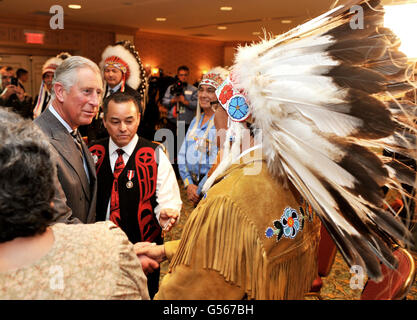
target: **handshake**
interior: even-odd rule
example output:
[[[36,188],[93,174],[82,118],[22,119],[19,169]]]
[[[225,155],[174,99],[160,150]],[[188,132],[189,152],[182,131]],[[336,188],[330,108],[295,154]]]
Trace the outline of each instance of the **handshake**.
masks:
[[[164,245],[156,245],[155,243],[145,242],[139,242],[134,244],[134,250],[137,256],[141,262],[143,271],[147,275],[151,273],[161,265],[159,264],[166,260],[165,248]],[[160,213],[159,222],[164,232],[170,231],[177,221],[179,216],[179,212],[175,210],[171,209],[162,209]]]

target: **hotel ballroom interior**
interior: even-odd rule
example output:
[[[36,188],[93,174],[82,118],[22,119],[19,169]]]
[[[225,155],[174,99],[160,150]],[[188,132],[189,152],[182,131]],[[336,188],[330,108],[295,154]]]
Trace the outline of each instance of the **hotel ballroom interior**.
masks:
[[[31,123],[36,117],[41,117],[46,110],[37,109],[45,84],[44,76],[47,62],[61,54],[69,55],[53,71],[61,69],[66,60],[80,55],[95,63],[102,73],[105,67],[112,64],[123,76],[122,92],[133,76],[140,77],[139,82],[142,84],[133,88],[140,92],[142,105],[145,103],[148,107],[150,100],[158,118],[146,127],[146,116],[142,116],[138,132],[140,138],[141,128],[149,129],[145,138],[152,142],[153,150],[165,151],[166,159],[172,160],[171,177],[175,177],[181,202],[178,218],[173,219],[173,228],[166,232],[157,218],[151,218],[159,229],[158,244],[176,242],[180,246],[171,262],[168,256],[168,246],[165,246],[168,260],[159,261],[159,291],[155,297],[161,299],[168,297],[169,300],[176,296],[174,293],[176,286],[188,293],[183,295],[178,293],[179,299],[194,299],[191,293],[196,290],[196,299],[260,299],[260,300],[297,299],[297,300],[417,300],[416,260],[417,261],[417,210],[414,188],[417,185],[416,175],[412,175],[413,181],[407,186],[389,175],[396,170],[389,171],[383,162],[378,169],[370,168],[366,179],[359,173],[358,176],[364,179],[347,187],[337,177],[332,179],[332,169],[320,165],[324,150],[313,150],[310,155],[308,151],[321,143],[313,143],[308,147],[300,142],[306,149],[300,150],[291,141],[298,141],[296,138],[286,136],[285,121],[303,118],[303,128],[310,126],[308,130],[318,130],[326,125],[313,116],[310,120],[308,111],[303,112],[301,104],[296,104],[291,98],[302,100],[303,92],[313,97],[305,103],[305,110],[315,106],[314,101],[319,101],[320,107],[331,109],[332,99],[339,97],[335,92],[333,97],[329,91],[320,87],[321,82],[313,83],[318,71],[331,66],[319,66],[323,58],[338,64],[326,55],[327,41],[332,37],[345,37],[355,45],[359,40],[353,35],[358,29],[368,30],[367,20],[365,15],[365,29],[361,25],[361,10],[371,11],[363,0],[0,0],[0,65],[3,78],[0,93],[7,91],[7,76],[12,84],[24,86],[24,97],[31,103],[30,115],[26,115]],[[277,200],[263,199],[260,191],[279,182],[272,182],[272,173],[261,171],[268,181],[267,183],[258,179],[259,184],[245,185],[245,189],[237,189],[245,183],[227,184],[227,179],[234,177],[232,173],[225,175],[224,179],[216,182],[206,193],[202,192],[197,202],[188,193],[189,180],[182,178],[180,164],[176,165],[179,136],[175,137],[175,148],[166,144],[174,140],[161,140],[160,133],[169,120],[171,114],[174,118],[182,113],[178,101],[174,111],[162,105],[164,96],[171,87],[178,85],[179,66],[188,66],[188,84],[194,86],[196,97],[202,95],[209,86],[212,94],[216,88],[216,101],[210,102],[210,111],[194,111],[192,118],[202,116],[199,113],[210,112],[217,116],[219,108],[228,115],[227,125],[245,125],[248,129],[251,123],[265,125],[261,128],[268,137],[277,138],[273,144],[270,139],[261,147],[265,157],[270,157],[269,162],[263,162],[266,167],[272,160],[281,164],[274,167],[274,172],[281,170],[280,174],[289,173],[282,185],[290,185],[290,189],[295,186],[304,196],[305,206],[295,207],[291,217],[286,216],[287,209],[278,209],[281,204],[277,205],[275,216],[262,225],[262,213],[257,213],[241,220],[230,213],[230,219],[216,212],[217,222],[204,221],[198,214],[206,214],[204,207],[210,200],[210,195],[218,194],[220,184],[232,187],[227,191],[227,197],[238,197],[237,203],[248,202],[248,208],[252,208],[252,201],[269,202],[268,214],[274,210],[273,205],[283,200],[277,195]],[[417,116],[417,87],[415,81],[415,62],[417,61],[417,43],[414,31],[417,30],[417,0],[380,0],[378,10],[386,12],[383,21],[379,21],[376,30],[392,30],[396,36],[396,45],[386,50],[388,62],[393,69],[399,65],[388,59],[398,59],[389,53],[401,52],[401,65],[398,69],[407,74],[400,75],[408,79],[402,82],[408,89],[388,92],[384,82],[385,89],[370,89],[378,80],[360,79],[362,73],[348,84],[366,91],[366,99],[372,99],[384,110],[384,118],[388,111],[388,104],[390,121],[398,126],[404,123],[397,119],[396,114],[391,115],[391,110],[408,113],[408,116]],[[358,163],[355,152],[366,153],[359,158],[368,161],[370,156],[387,161],[388,157],[396,157],[396,148],[393,152],[383,148],[381,144],[372,145],[373,134],[378,135],[385,128],[374,128],[372,118],[364,137],[359,134],[347,137],[328,138],[330,134],[316,134],[328,143],[347,138],[340,144],[341,147],[348,143],[352,143],[345,164],[356,179],[356,172],[367,170]],[[268,260],[274,247],[288,243],[288,247],[297,241],[297,237],[305,237],[315,221],[318,237],[315,241],[315,250],[305,252],[290,278],[280,281],[279,275],[285,278],[285,267],[273,272],[272,262]],[[201,272],[218,282],[212,282],[212,285],[219,284],[218,290],[203,292],[192,284],[187,288],[187,282],[173,284],[175,271],[184,270],[180,268],[192,268],[195,261],[190,258],[194,253],[203,255],[203,251],[195,253],[190,242],[202,239],[204,231],[208,237],[218,236],[217,242],[201,246],[209,251],[203,261],[211,265]],[[12,277],[14,263],[7,261],[7,242],[13,242],[13,238],[0,238],[0,300],[19,299],[75,299],[64,295],[17,294],[20,290],[15,288],[16,296],[7,291],[12,290],[6,285],[20,280]],[[227,81],[226,86],[240,81],[237,89],[233,87],[233,94],[246,101],[245,106],[250,108],[244,119],[251,119],[249,122],[240,122],[235,113],[232,116],[232,100],[222,101],[222,94],[226,93],[221,82],[211,86],[203,83],[215,83],[212,77],[208,76],[217,66],[227,70],[230,76],[221,79]],[[323,30],[313,25],[303,24],[333,9],[333,12],[342,6],[351,7],[353,11],[345,10],[343,18],[351,17],[351,30],[335,30],[334,26],[324,23]],[[105,49],[120,43],[131,45],[128,50],[136,63],[140,62],[139,73],[129,72],[129,61],[125,66],[122,58],[111,61],[104,56]],[[359,67],[355,65],[355,59],[345,58],[344,67],[338,70],[345,73],[347,78],[350,70],[367,69],[363,71],[364,78],[370,74],[372,61]],[[302,295],[281,295],[274,286],[288,286],[290,292],[292,286],[304,287]],[[413,157],[417,151],[414,146],[409,146],[409,158],[398,158],[407,163],[407,170],[414,173],[416,167]],[[67,88],[52,82],[54,93],[50,99],[56,101],[67,96]],[[292,169],[298,168],[296,164],[309,166],[309,162],[300,155],[304,153],[307,159],[319,164],[311,166],[307,174],[294,175]],[[97,160],[97,149],[91,148],[88,157],[94,159],[98,177],[102,159]],[[83,144],[89,145],[92,141],[89,129],[76,131],[82,136]],[[3,221],[14,221],[8,216],[6,220],[1,217],[3,208],[7,207],[6,198],[0,197],[0,229]],[[395,82],[393,73],[381,67],[379,70],[386,81]],[[410,136],[415,133],[416,118],[403,120],[411,125],[407,137],[416,143]],[[127,173],[129,182],[118,185],[126,190],[137,188],[129,185],[130,179],[140,179],[134,176],[134,170]],[[279,80],[274,88],[278,88],[277,91],[263,88],[268,86],[272,89],[274,80],[283,79],[277,76],[284,69],[281,75],[289,74],[287,81]],[[291,79],[297,70],[305,73],[305,79],[300,80],[299,85]],[[223,152],[236,152],[232,145],[239,139],[231,135],[230,142],[223,144],[231,149]],[[149,297],[146,285],[138,299],[152,299],[156,291]],[[17,268],[34,266],[45,257],[41,255],[35,260]],[[145,270],[135,277],[138,283],[150,275]],[[93,121],[104,130],[99,110]],[[117,177],[110,181],[112,195],[109,204],[111,207]],[[84,299],[110,299],[109,297],[86,294]],[[207,174],[208,182],[220,166],[213,166]],[[4,157],[6,144],[0,140],[0,159]],[[1,173],[5,169],[3,160],[0,160],[0,180],[8,176]],[[93,224],[100,220],[78,221],[77,228],[84,224]],[[243,292],[242,296],[221,295],[221,292]],[[324,194],[322,198],[319,190],[329,188],[325,195],[334,196],[329,201]],[[333,81],[331,71],[320,77],[330,79],[325,85]],[[284,99],[279,95],[280,85],[286,86]],[[228,255],[237,259],[235,267],[230,266]],[[375,208],[370,198],[378,197],[378,204],[381,208]],[[249,252],[253,246],[263,250],[259,258],[259,253]],[[260,101],[268,101],[268,111],[260,107]],[[210,260],[213,252],[218,249],[219,253],[214,262]],[[104,78],[101,95],[108,94]],[[107,106],[110,115],[110,104],[115,108],[116,100],[109,101]],[[342,156],[336,156],[332,163],[335,167]],[[191,183],[201,183],[200,170],[197,182],[194,176]],[[407,233],[409,241],[401,237],[401,230]],[[389,181],[388,187],[384,183],[377,185],[383,179],[376,175],[383,175],[384,182]],[[318,188],[310,187],[314,182],[323,183]],[[358,185],[368,179],[373,185]],[[0,127],[6,125],[1,118],[5,115],[0,113]],[[124,296],[123,299],[137,299],[138,296]],[[369,268],[371,274],[379,279],[373,279],[364,267]],[[178,135],[180,124],[174,119]],[[20,74],[28,75],[23,80],[17,78]],[[287,268],[297,265],[294,261],[288,264]],[[284,142],[277,142],[281,136],[285,136]],[[274,276],[269,274],[274,272],[276,284],[271,282]],[[101,110],[104,99],[99,102],[99,109]],[[238,232],[248,232],[247,238]],[[371,188],[378,188],[378,196]],[[217,210],[225,210],[226,203]],[[207,223],[207,230],[199,224]],[[202,279],[202,286],[210,280]],[[371,6],[378,2],[369,0]],[[321,198],[329,205],[322,205]],[[110,135],[110,123],[106,127]],[[158,180],[161,163],[158,164]],[[100,204],[97,202],[97,218]],[[389,93],[390,101],[384,100]],[[374,217],[380,213],[384,218]],[[369,119],[358,115],[358,119]],[[156,209],[153,201],[151,210]],[[162,188],[159,181],[156,188]],[[57,90],[62,87],[64,94]],[[235,106],[234,113],[241,105]],[[295,27],[305,26],[305,30]],[[288,117],[280,122],[280,117]],[[62,179],[58,168],[58,178]],[[315,270],[307,275],[307,270]],[[270,288],[264,292],[263,286]],[[324,34],[328,29],[330,36]],[[168,152],[174,150],[175,156]],[[334,21],[335,26],[338,22],[336,17]],[[84,160],[87,158],[84,148]],[[158,191],[152,197],[158,197]],[[16,197],[10,197],[19,203]],[[164,276],[168,282],[164,285]],[[13,107],[7,108],[12,113]],[[215,146],[220,151],[219,143]],[[239,239],[246,239],[238,244]],[[222,264],[221,259],[228,260]],[[346,19],[344,26],[349,25]],[[199,104],[204,102],[198,98]],[[277,124],[269,122],[277,120]],[[11,185],[13,181],[9,181],[7,185]],[[210,296],[210,292],[218,295]],[[254,49],[251,51],[249,49],[252,45]],[[243,253],[238,250],[248,250]],[[311,244],[302,245],[313,247]],[[310,285],[302,282],[309,281]]]

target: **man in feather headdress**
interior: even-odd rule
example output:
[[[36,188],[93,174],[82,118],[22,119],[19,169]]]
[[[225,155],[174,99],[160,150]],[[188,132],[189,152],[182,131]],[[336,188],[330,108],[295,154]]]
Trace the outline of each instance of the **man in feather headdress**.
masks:
[[[152,247],[154,258],[160,259],[167,258],[171,261],[170,270],[163,280],[156,299],[301,299],[309,288],[316,275],[316,258],[320,224],[317,218],[313,216],[298,192],[292,186],[288,191],[270,175],[262,155],[262,146],[256,143],[245,123],[239,134],[247,139],[243,142],[236,134],[230,150],[230,135],[226,135],[230,118],[226,110],[221,106],[213,104],[215,112],[215,126],[219,133],[219,141],[225,141],[222,159],[216,170],[224,171],[212,182],[210,177],[207,182],[212,186],[188,220],[180,241],[167,242],[164,246]],[[138,250],[139,254],[147,252],[146,247]],[[291,290],[286,286],[291,282]]]
[[[143,100],[145,96],[146,86],[146,75],[137,51],[136,50],[133,44],[128,41],[121,41],[113,45],[106,47],[102,54],[102,60],[100,63],[100,67],[103,72],[103,76],[106,84],[105,91],[105,98],[116,92],[124,92],[135,97],[139,105],[143,105]]]
[[[54,57],[47,60],[42,67],[42,82],[37,96],[34,101],[36,101],[34,106],[33,113],[33,119],[37,118],[47,107],[51,98],[51,93],[53,77],[54,77],[55,71],[60,64],[67,58],[71,56],[69,53],[63,52]]]
[[[302,299],[316,274],[316,254],[320,225],[314,217],[319,217],[349,265],[361,266],[371,280],[382,281],[381,262],[395,270],[398,262],[393,253],[393,243],[402,246],[412,244],[409,231],[394,215],[382,192],[382,186],[394,188],[406,197],[410,196],[401,184],[414,185],[415,171],[395,160],[383,156],[377,149],[385,149],[416,159],[414,106],[400,104],[392,95],[411,89],[407,76],[407,57],[399,52],[392,32],[382,27],[384,12],[378,1],[352,1],[347,5],[342,5],[280,36],[238,49],[230,76],[216,91],[221,107],[217,108],[215,120],[223,117],[228,124],[222,159],[203,187],[206,196],[188,218],[180,242],[168,242],[163,246],[144,247],[136,252],[161,260],[167,258],[171,261],[169,271],[163,280],[156,299]],[[350,22],[355,13],[350,10],[352,4],[361,5],[364,15],[364,29],[351,29]],[[256,146],[248,150],[244,143],[249,140],[262,141],[262,157],[255,156]],[[255,138],[246,138],[248,121]],[[250,168],[255,165],[262,167],[256,176]]]
[[[147,81],[145,71],[142,65],[139,55],[134,46],[130,41],[125,40],[106,47],[102,54],[102,59],[99,66],[102,71],[105,84],[105,88],[104,99],[112,94],[118,92],[123,92],[132,96],[136,99],[137,103],[140,107],[140,113],[143,117],[147,85]],[[108,137],[107,131],[105,129],[102,122],[103,116],[103,111],[101,107],[94,121],[86,128],[81,128],[81,131],[88,136],[88,140],[90,144],[95,140]]]

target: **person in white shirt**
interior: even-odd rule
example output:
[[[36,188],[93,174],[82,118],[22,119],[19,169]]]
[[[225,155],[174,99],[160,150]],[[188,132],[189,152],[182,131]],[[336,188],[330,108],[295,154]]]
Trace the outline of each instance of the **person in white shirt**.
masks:
[[[97,200],[97,221],[110,220],[120,227],[126,234],[131,242],[135,243],[144,241],[162,244],[163,240],[162,232],[170,230],[179,218],[182,203],[175,173],[163,149],[160,145],[138,136],[136,132],[140,122],[140,108],[135,98],[123,92],[118,92],[108,97],[103,104],[103,110],[104,114],[103,123],[110,137],[98,141],[90,147],[96,167],[98,185]],[[151,298],[157,292],[159,281],[159,269],[148,276],[148,285]]]

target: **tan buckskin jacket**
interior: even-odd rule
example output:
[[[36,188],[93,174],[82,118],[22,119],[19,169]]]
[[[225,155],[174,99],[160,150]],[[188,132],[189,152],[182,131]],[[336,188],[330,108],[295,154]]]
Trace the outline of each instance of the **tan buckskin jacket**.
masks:
[[[163,279],[155,299],[201,300],[218,299],[303,299],[317,275],[317,251],[320,234],[320,222],[294,188],[286,189],[271,176],[263,159],[254,157],[252,153],[224,173],[211,188],[190,216],[185,226],[180,240],[165,243],[166,254],[170,261],[169,272]]]

